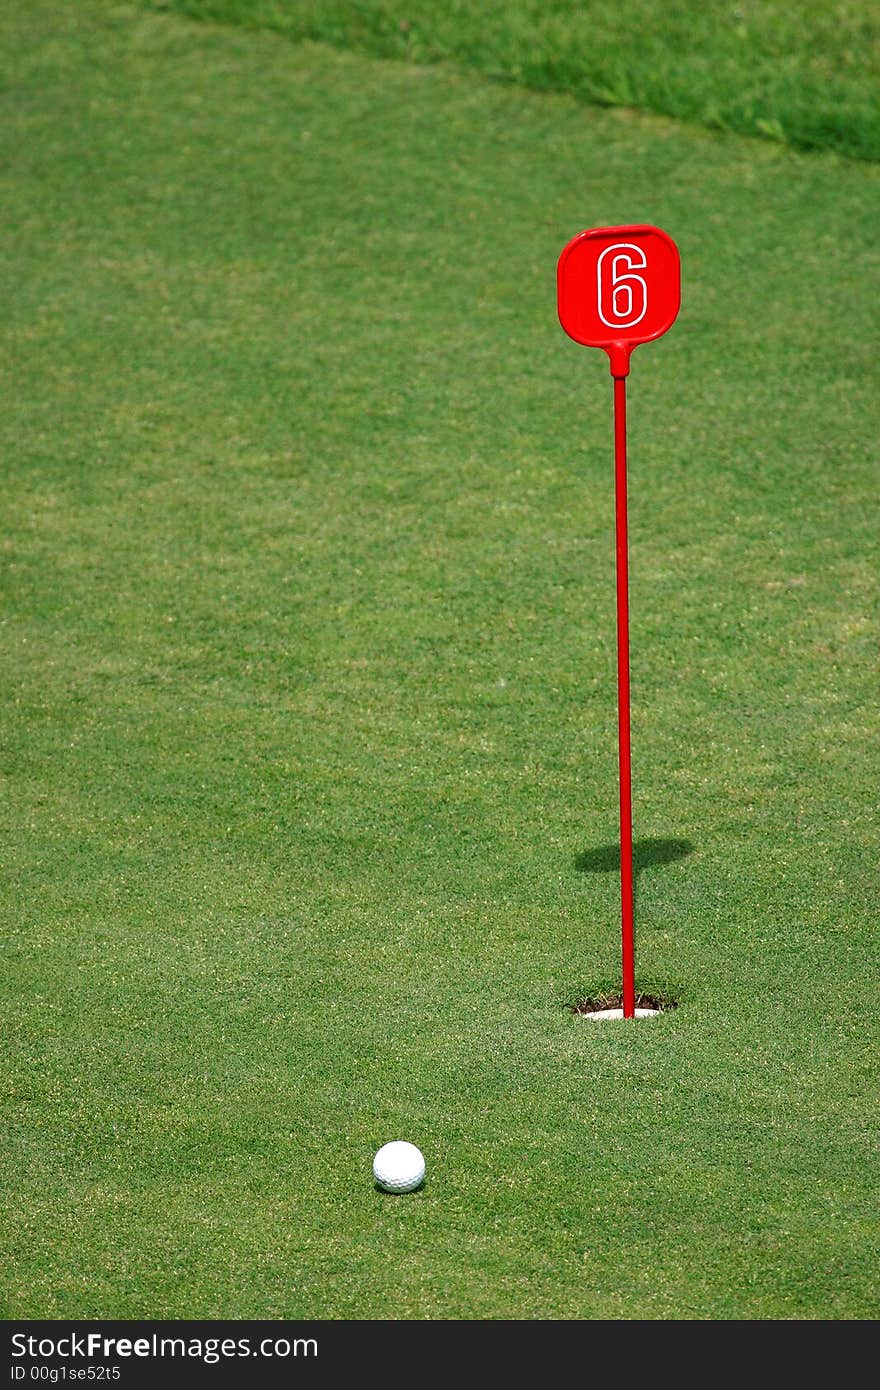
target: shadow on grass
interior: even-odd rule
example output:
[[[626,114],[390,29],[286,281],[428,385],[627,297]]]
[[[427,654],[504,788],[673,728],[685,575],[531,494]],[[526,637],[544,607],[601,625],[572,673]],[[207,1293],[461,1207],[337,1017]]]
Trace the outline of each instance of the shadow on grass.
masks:
[[[644,838],[633,842],[633,894],[635,910],[641,872],[646,868],[665,865],[678,861],[693,852],[694,846],[690,841],[683,839]],[[597,847],[583,852],[575,857],[575,869],[585,873],[620,873],[620,850],[619,843]]]
[[[645,868],[676,862],[693,852],[694,846],[689,840],[680,839],[646,838],[633,842],[633,868],[635,877]],[[583,852],[575,857],[575,867],[578,871],[588,873],[620,872],[620,847],[618,842]]]

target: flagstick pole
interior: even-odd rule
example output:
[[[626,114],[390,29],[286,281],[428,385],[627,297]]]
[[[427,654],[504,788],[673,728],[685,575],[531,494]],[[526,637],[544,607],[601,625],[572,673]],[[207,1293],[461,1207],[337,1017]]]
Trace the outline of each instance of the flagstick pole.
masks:
[[[614,375],[615,504],[616,524],[617,631],[618,698],[620,810],[620,870],[622,941],[623,1017],[635,1017],[633,867],[631,767],[629,618],[628,585],[627,470],[626,439],[626,377]]]

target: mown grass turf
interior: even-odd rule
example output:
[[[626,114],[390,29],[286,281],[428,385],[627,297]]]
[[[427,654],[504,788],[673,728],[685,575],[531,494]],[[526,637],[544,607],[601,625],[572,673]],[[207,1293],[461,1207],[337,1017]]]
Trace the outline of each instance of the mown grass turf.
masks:
[[[450,59],[463,67],[538,90],[564,92],[594,104],[640,108],[708,125],[767,137],[806,149],[835,149],[861,159],[880,160],[880,110],[877,99],[877,73],[880,68],[880,12],[862,0],[805,0],[793,6],[774,0],[630,0],[624,5],[610,5],[602,0],[391,0],[196,0],[142,0],[153,9],[173,9],[188,15],[277,30],[295,39],[319,40],[385,57],[403,57],[422,64]]]
[[[3,457],[4,1114],[2,1307],[6,1317],[851,1319],[877,1316],[877,408],[873,331],[878,177],[871,167],[518,92],[457,76],[100,3],[39,3],[2,12],[7,108]],[[555,320],[555,258],[582,226],[655,221],[677,238],[684,266],[684,307],[672,333],[635,354],[630,391],[633,658],[639,986],[676,996],[679,1008],[642,1026],[589,1025],[569,1006],[619,982],[616,841],[611,383],[605,358],[567,341]],[[394,1136],[418,1142],[429,1162],[423,1191],[383,1198],[369,1176],[373,1150]]]

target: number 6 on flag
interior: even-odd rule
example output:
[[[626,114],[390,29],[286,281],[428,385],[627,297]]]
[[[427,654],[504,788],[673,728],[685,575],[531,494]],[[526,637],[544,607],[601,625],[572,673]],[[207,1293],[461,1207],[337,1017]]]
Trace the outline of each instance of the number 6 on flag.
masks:
[[[616,243],[602,250],[597,263],[597,302],[599,316],[604,324],[613,329],[633,328],[644,318],[647,308],[647,284],[642,276],[631,273],[634,267],[647,269],[647,260],[643,250],[633,243]],[[633,285],[638,287],[634,294]],[[618,297],[625,296],[622,302]]]

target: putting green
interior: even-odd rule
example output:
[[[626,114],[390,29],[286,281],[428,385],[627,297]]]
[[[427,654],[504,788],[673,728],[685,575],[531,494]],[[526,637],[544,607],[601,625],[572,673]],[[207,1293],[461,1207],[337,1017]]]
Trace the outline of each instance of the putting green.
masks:
[[[36,2],[0,15],[8,92],[4,312],[2,712],[4,817],[3,1312],[6,1318],[813,1319],[877,1317],[877,1057],[877,615],[876,168],[483,82],[117,4]],[[560,248],[581,228],[632,221],[663,226],[682,250],[683,309],[666,339],[638,349],[629,383],[637,987],[679,1003],[645,1024],[593,1027],[570,1008],[618,988],[611,384],[605,357],[567,341],[556,320],[554,274]],[[371,1156],[393,1138],[419,1145],[429,1173],[420,1191],[391,1201],[374,1189]]]

